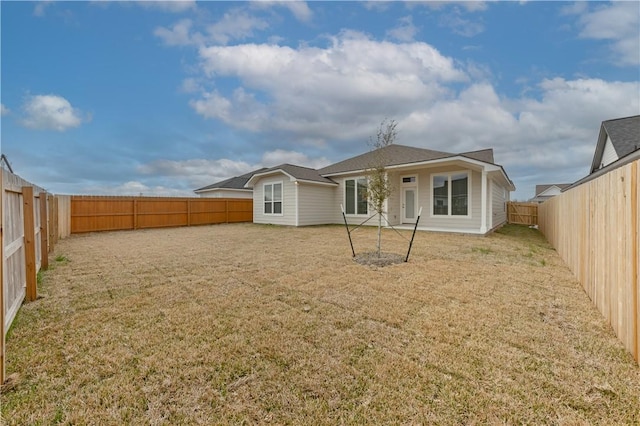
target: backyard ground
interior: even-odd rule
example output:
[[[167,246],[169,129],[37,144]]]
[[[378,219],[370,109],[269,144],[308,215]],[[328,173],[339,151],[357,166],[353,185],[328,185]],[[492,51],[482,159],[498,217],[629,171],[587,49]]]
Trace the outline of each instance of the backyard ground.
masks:
[[[339,226],[295,228],[237,224],[200,227],[77,235],[60,241],[51,260],[52,267],[41,275],[38,300],[23,306],[7,337],[7,375],[18,374],[14,387],[0,395],[2,421],[7,424],[146,424],[328,424],[640,424],[640,371],[552,248],[537,231],[511,225],[488,237],[418,232],[409,262],[385,267],[366,266],[353,262],[345,230]],[[383,251],[405,254],[409,232],[399,234],[386,230],[383,235]],[[355,252],[372,251],[375,246],[375,229],[367,228],[354,232]]]

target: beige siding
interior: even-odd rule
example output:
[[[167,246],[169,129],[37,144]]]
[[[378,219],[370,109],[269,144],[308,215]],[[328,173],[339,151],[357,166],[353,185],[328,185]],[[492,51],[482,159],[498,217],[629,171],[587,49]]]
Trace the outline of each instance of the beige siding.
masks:
[[[407,171],[389,171],[389,178],[391,179],[393,190],[387,202],[387,216],[391,225],[398,225],[402,223],[402,190],[401,177],[412,175],[417,176],[418,198],[417,202],[418,208],[422,207],[422,215],[419,224],[421,228],[430,230],[479,233],[481,224],[481,172],[464,168],[460,166],[449,166]],[[470,171],[471,181],[470,207],[471,215],[468,217],[432,216],[432,189],[431,176],[434,174],[455,172]],[[362,176],[361,173],[333,179],[340,184],[334,196],[335,205],[345,204],[344,197],[344,179]],[[366,220],[368,216],[347,216],[348,224],[358,224]],[[490,209],[487,205],[487,228],[491,227]],[[333,218],[334,223],[343,223],[342,215]],[[498,217],[502,214],[506,218],[506,212],[496,211]],[[375,218],[368,221],[374,225],[378,223]],[[487,181],[487,191],[489,191],[489,185]],[[486,198],[489,200],[489,193]]]
[[[389,174],[389,178],[392,184],[392,192],[387,202],[387,217],[391,225],[398,225],[402,223],[402,212],[401,207],[402,203],[401,182],[401,177],[407,173],[391,172]]]
[[[491,218],[488,223],[489,228],[491,229],[501,225],[507,221],[506,204],[509,195],[505,188],[495,181],[491,182],[492,195]],[[507,196],[505,199],[505,193],[506,192]]]
[[[301,226],[335,223],[335,218],[340,212],[339,204],[334,203],[338,190],[337,186],[329,186],[300,183],[297,187],[298,193],[298,225]]]
[[[254,197],[252,191],[234,190],[216,190],[210,191],[202,192],[198,194],[201,198],[233,198],[250,199]]]
[[[253,219],[254,223],[265,224],[290,225],[296,226],[296,212],[295,187],[294,182],[291,182],[288,176],[282,175],[276,175],[263,178],[258,180],[254,185],[253,193],[254,197],[254,201],[253,206],[254,210]],[[264,203],[263,192],[264,184],[271,183],[283,183],[283,198],[282,215],[278,215],[264,214]]]
[[[419,194],[418,197],[419,206],[423,207],[423,211],[419,226],[435,230],[462,232],[479,232],[481,223],[481,172],[455,167],[443,167],[421,170],[418,177]],[[471,185],[470,204],[470,217],[441,216],[433,215],[432,186],[431,178],[433,174],[456,172],[461,172],[464,171],[470,172]]]

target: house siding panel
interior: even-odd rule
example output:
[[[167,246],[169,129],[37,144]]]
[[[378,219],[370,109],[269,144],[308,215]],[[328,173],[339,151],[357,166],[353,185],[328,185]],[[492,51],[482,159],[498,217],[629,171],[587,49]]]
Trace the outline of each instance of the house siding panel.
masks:
[[[339,205],[334,202],[338,188],[335,186],[324,186],[302,183],[298,185],[298,226],[317,225],[331,223],[335,223],[336,212],[339,212]]]
[[[505,190],[505,188],[495,181],[493,181],[491,187],[492,185],[492,217],[489,222],[490,229],[494,228],[501,225],[507,221],[506,204],[509,196],[509,192]],[[505,199],[505,191],[507,195],[507,199]]]
[[[208,191],[199,193],[200,198],[233,198],[250,199],[254,197],[252,191],[232,190],[217,190],[213,191]]]
[[[402,224],[401,176],[416,175],[418,180],[418,207],[423,209],[419,225],[423,228],[445,231],[464,232],[471,232],[476,233],[480,232],[481,216],[481,173],[477,171],[458,166],[424,168],[419,170],[401,171],[392,171],[388,173],[391,180],[393,189],[392,193],[387,201],[387,214],[390,224],[397,225]],[[456,172],[470,171],[471,179],[471,192],[470,196],[471,212],[470,217],[444,217],[432,216],[432,187],[431,178],[432,174]],[[359,176],[363,174],[356,174],[335,179],[339,184],[333,200],[336,205],[344,204],[344,179]],[[362,223],[368,217],[358,216],[347,216],[347,222],[354,225]],[[333,223],[344,223],[340,212]],[[377,219],[373,218],[367,224],[377,225]],[[487,225],[491,224],[491,218],[487,219]],[[486,212],[489,214],[489,207]]]
[[[451,231],[474,232],[479,232],[481,221],[481,173],[456,166],[451,167],[444,167],[425,169],[420,171],[419,176],[419,206],[423,207],[423,213],[420,222],[420,226],[436,230]],[[470,172],[471,183],[470,206],[471,215],[467,217],[443,216],[437,216],[432,214],[432,188],[431,175],[442,173],[460,172],[461,171],[466,171]]]
[[[608,165],[618,160],[618,156],[612,143],[611,139],[608,136],[607,138],[603,152],[602,157],[601,163],[603,167]]]
[[[289,177],[284,175],[266,177],[257,181],[254,186],[254,214],[253,212],[254,223],[265,224],[289,225],[296,226],[296,220],[295,188],[294,183],[290,181]],[[283,198],[282,215],[276,215],[264,214],[264,203],[263,192],[264,184],[273,183],[281,183],[283,184]]]

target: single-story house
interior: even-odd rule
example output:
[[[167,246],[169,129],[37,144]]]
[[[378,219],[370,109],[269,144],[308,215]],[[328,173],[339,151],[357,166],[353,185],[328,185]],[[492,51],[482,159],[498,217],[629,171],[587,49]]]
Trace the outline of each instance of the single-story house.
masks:
[[[251,176],[256,173],[266,170],[266,167],[240,176],[230,178],[198,189],[194,190],[195,193],[204,198],[244,198],[249,199],[253,198],[253,190],[245,187],[245,185]]]
[[[492,149],[455,154],[414,147],[393,144],[376,151],[371,151],[317,170],[289,164],[284,164],[253,173],[244,186],[248,190],[253,189],[254,211],[254,223],[298,226],[343,223],[342,206],[349,224],[359,224],[374,214],[367,200],[367,172],[378,158],[384,158],[384,165],[394,189],[385,206],[386,216],[385,225],[402,226],[415,224],[421,207],[423,209],[418,228],[424,230],[485,234],[505,223],[507,219],[506,204],[515,188],[502,166],[495,164]]]
[[[564,183],[566,184],[550,184],[536,185],[535,190],[535,196],[528,201],[530,202],[541,203],[557,195],[561,194],[562,190],[569,187],[571,184]]]

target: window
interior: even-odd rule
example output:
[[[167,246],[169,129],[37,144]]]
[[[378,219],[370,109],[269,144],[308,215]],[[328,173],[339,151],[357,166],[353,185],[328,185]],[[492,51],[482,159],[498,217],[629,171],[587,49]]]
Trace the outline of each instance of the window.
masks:
[[[264,184],[264,214],[276,214],[278,215],[282,214],[282,183],[275,183],[271,184]]]
[[[368,214],[367,182],[366,178],[358,178],[354,179],[349,179],[345,180],[345,196],[346,214],[352,214],[364,215]]]
[[[460,216],[469,216],[469,175],[466,171],[461,173],[456,173],[437,175],[432,175],[433,193],[433,215]]]

